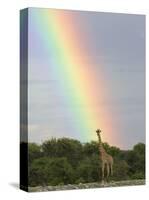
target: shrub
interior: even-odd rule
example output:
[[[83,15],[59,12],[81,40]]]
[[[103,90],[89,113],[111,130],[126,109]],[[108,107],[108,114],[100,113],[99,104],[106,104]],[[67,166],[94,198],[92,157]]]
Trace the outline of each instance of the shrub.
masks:
[[[52,185],[65,184],[72,183],[74,178],[73,175],[73,170],[71,166],[68,162],[66,158],[56,158],[42,157],[44,158],[35,159],[30,168],[29,173],[29,185],[33,186],[38,185]]]
[[[82,179],[84,183],[85,182],[94,182],[99,180],[100,169],[99,162],[99,156],[95,154],[90,157],[87,157],[85,158],[81,161],[80,162],[77,169],[77,177]]]
[[[128,175],[129,167],[126,161],[122,160],[123,161],[116,160],[114,163],[113,169],[114,167],[113,174],[113,179],[115,180],[119,180],[117,181],[121,180],[125,180],[129,178]]]

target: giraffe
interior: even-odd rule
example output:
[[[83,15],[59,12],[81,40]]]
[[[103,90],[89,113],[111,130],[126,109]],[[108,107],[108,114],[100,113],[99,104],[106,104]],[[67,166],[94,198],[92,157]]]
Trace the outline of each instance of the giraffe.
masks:
[[[99,130],[98,128],[96,131],[98,137],[99,147],[100,156],[102,167],[102,182],[104,181],[105,171],[106,168],[106,173],[108,179],[109,175],[113,175],[113,160],[112,156],[107,153],[103,147],[100,134],[101,132],[100,128]]]

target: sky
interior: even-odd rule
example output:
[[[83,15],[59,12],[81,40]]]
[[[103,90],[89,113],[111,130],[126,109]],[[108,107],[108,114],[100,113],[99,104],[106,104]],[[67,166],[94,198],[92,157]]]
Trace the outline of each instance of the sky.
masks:
[[[101,128],[103,142],[107,142],[111,145],[117,146],[123,149],[129,149],[139,142],[145,142],[145,15],[118,14],[94,12],[39,9],[29,9],[29,27],[28,72],[28,141],[40,143],[53,137],[68,137],[80,140],[82,142],[86,142],[97,139],[95,132],[96,128]]]

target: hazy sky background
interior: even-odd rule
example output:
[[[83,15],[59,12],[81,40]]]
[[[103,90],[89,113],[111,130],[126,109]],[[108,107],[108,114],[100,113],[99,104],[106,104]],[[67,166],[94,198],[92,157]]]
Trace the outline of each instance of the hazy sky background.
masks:
[[[112,96],[104,102],[104,106],[106,106],[113,115],[117,124],[120,126],[119,138],[121,140],[119,144],[113,142],[113,145],[120,145],[121,148],[130,148],[138,142],[145,142],[145,84],[145,17],[142,15],[133,15],[105,13],[73,12],[80,27],[82,27],[82,32],[88,40],[86,47],[91,49],[89,51],[93,61],[93,70],[99,73],[103,70],[105,75],[105,79],[108,83]],[[34,34],[30,34],[29,37],[29,100],[28,104],[29,108],[28,114],[29,120],[29,132],[28,136],[30,142],[41,142],[52,137],[75,137],[75,124],[72,118],[68,120],[68,116],[71,117],[63,105],[65,98],[59,89],[59,85],[56,79],[56,76],[52,70],[52,62],[49,66],[50,60],[50,55],[46,52],[39,37],[34,38]],[[76,134],[76,139],[79,139],[79,133]],[[30,33],[34,33],[32,31],[32,26],[30,26]],[[103,65],[100,64],[102,60]],[[86,142],[85,140],[81,142]]]

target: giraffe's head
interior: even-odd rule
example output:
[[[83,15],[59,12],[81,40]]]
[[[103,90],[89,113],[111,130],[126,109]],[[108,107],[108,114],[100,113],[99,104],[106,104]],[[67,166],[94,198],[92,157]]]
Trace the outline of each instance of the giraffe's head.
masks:
[[[101,130],[99,129],[96,130],[97,136],[100,136]]]

